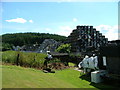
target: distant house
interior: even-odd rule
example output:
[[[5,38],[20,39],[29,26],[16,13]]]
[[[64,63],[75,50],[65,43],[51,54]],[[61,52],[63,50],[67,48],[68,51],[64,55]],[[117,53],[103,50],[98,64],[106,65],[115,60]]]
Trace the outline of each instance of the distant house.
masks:
[[[23,45],[20,49],[22,50],[20,51],[32,52],[45,53],[48,51],[53,52],[58,48],[59,45],[60,47],[61,43],[56,41],[57,40],[51,39],[46,39],[41,43],[43,44],[35,44]],[[17,49],[16,47],[15,51]]]
[[[50,51],[51,52],[55,52],[55,51],[58,47],[59,45],[60,47],[61,43],[56,41],[57,40],[51,39],[45,39],[41,45],[40,46],[38,50],[38,52],[45,52]]]
[[[24,45],[21,47],[21,51],[33,52],[37,52],[40,45],[36,44],[31,44],[33,45],[30,44],[28,45]]]
[[[13,46],[13,48],[12,46],[13,50],[17,51],[21,50],[21,47],[19,46]]]

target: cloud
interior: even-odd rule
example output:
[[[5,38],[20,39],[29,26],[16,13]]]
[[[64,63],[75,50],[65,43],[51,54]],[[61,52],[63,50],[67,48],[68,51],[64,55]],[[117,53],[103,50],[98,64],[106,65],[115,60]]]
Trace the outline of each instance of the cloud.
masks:
[[[67,31],[70,31],[71,29],[71,27],[69,26],[60,26],[60,29]]]
[[[22,18],[17,18],[15,19],[6,20],[4,21],[11,22],[22,23],[26,23],[28,21]]]
[[[118,38],[118,25],[112,25],[114,26],[108,25],[100,25],[95,27],[98,32],[99,30],[101,34],[102,32],[103,36],[104,34],[106,38],[108,38],[109,41],[113,40],[117,40]],[[73,29],[73,27],[69,26],[60,26],[58,30],[59,30],[57,33],[57,34],[67,36],[69,36]],[[120,40],[120,36],[119,34],[119,38]]]
[[[73,29],[69,26],[60,26],[59,28],[59,32],[58,30],[57,34],[67,36],[69,36]]]
[[[108,31],[113,27],[109,25],[98,25],[100,26],[96,26],[95,28],[100,31],[102,32],[103,31]]]
[[[33,23],[33,20],[29,20],[30,23]]]
[[[49,28],[45,28],[46,31],[51,31],[51,29]]]
[[[4,20],[7,22],[11,22],[22,23],[26,23],[27,21],[26,19],[20,18],[16,18],[17,19]],[[29,21],[27,22],[33,23],[33,20],[27,20]]]
[[[95,27],[98,32],[99,30],[101,34],[102,32],[103,36],[104,34],[106,38],[108,38],[109,41],[113,40],[117,40],[118,38],[118,25],[110,26],[112,25],[100,25]],[[59,32],[58,30],[57,34],[67,36],[69,36],[73,29],[73,27],[69,26],[60,26],[59,28]]]
[[[107,39],[111,41],[112,40],[117,40],[118,38],[118,25],[111,26],[109,25],[98,25],[100,26],[96,26],[95,28],[102,33],[103,33],[103,36],[104,34],[106,38],[109,38]]]
[[[120,33],[118,33],[118,38],[120,41]]]
[[[78,21],[77,18],[73,18],[73,22],[77,22]]]

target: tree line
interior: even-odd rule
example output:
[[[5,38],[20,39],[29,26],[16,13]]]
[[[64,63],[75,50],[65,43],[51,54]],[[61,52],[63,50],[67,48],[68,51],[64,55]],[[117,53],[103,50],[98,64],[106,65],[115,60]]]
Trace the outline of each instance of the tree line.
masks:
[[[34,33],[28,32],[26,33],[20,33],[6,34],[1,35],[2,37],[2,49],[5,48],[9,49],[10,48],[12,47],[10,46],[21,46],[29,44],[37,44],[35,43],[40,44],[46,39],[55,39],[53,40],[64,42],[65,41],[67,37],[55,34],[43,33]]]

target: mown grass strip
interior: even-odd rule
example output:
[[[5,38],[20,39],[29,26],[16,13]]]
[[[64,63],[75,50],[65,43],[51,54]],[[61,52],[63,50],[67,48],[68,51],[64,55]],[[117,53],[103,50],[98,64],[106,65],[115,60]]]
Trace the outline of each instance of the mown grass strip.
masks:
[[[80,78],[79,77],[81,76],[79,71],[74,70],[70,69],[68,69],[56,71],[56,73],[43,73],[42,71],[30,68],[25,68],[18,66],[8,65],[10,66],[6,65],[3,65],[2,68],[2,76],[3,74],[2,82],[3,88],[95,88],[99,89],[104,88],[112,88],[112,86],[101,84],[92,84],[87,80]]]

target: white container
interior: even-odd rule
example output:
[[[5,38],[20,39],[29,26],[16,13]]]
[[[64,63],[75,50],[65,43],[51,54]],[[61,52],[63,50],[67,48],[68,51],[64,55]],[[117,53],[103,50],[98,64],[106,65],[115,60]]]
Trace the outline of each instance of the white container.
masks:
[[[106,70],[100,70],[92,72],[91,73],[91,82],[98,83],[102,82],[104,80],[99,76],[101,76],[107,73]]]

